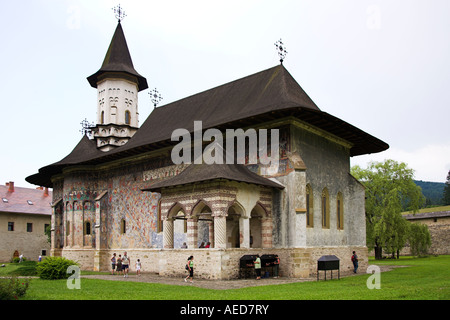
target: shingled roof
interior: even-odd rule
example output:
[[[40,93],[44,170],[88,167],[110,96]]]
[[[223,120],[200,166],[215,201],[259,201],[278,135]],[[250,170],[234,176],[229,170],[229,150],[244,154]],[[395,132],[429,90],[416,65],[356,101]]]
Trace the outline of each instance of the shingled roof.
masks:
[[[87,78],[92,87],[97,88],[97,83],[105,73],[114,73],[117,77],[117,73],[125,73],[137,78],[139,91],[147,89],[148,87],[146,78],[140,75],[134,68],[120,21],[119,21],[102,65],[100,69],[94,74]]]
[[[193,132],[194,121],[202,120],[202,129],[215,128],[220,130],[250,127],[270,121],[288,117],[293,117],[328,132],[349,142],[352,146],[350,150],[351,156],[380,152],[388,149],[389,145],[365,132],[325,112],[321,111],[290,74],[282,64],[277,66],[185,98],[155,109],[132,138],[124,145],[107,152],[101,152],[96,149],[95,143],[80,141],[83,147],[76,147],[71,154],[58,163],[40,169],[38,174],[28,177],[27,181],[34,184],[46,186],[51,186],[50,177],[65,166],[76,164],[85,164],[94,165],[140,154],[177,144],[171,141],[172,132],[176,129],[183,128]]]
[[[274,181],[270,180],[250,171],[245,165],[237,164],[207,164],[204,163],[200,164],[190,164],[187,168],[177,175],[159,182],[154,183],[149,186],[142,189],[142,191],[148,191],[157,192],[164,188],[208,181],[222,179],[253,184],[280,189],[284,189],[284,186]]]
[[[52,200],[52,191],[39,189],[26,188],[14,186],[13,182],[9,182],[8,186],[0,185],[0,197],[2,198],[0,201],[0,212],[8,213],[27,214],[47,215],[50,216],[52,212],[51,204]]]

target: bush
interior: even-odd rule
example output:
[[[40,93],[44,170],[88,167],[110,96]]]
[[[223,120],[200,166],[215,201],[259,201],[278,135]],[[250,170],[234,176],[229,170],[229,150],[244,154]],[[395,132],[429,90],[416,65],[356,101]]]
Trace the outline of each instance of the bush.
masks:
[[[20,258],[18,257],[16,257],[12,259],[11,262],[14,263],[18,263],[20,262]],[[24,257],[23,256],[22,262],[24,262],[28,260]]]
[[[63,257],[48,257],[37,264],[37,272],[40,278],[47,280],[62,279],[66,279],[71,275],[67,273],[68,267],[74,265],[78,265],[77,263],[71,260],[67,259]]]
[[[30,279],[26,279],[22,278],[21,279],[14,277],[4,278],[0,279],[0,300],[12,300],[17,299],[25,295],[27,290],[29,286]]]

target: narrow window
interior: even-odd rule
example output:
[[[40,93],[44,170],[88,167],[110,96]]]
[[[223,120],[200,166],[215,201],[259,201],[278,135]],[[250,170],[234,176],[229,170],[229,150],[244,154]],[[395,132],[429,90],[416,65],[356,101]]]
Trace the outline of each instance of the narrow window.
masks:
[[[313,205],[313,194],[311,186],[308,184],[306,187],[306,211],[307,227],[312,227],[314,226],[313,215],[314,210]]]
[[[104,124],[104,111],[102,111],[101,114],[101,124]]]
[[[31,223],[27,223],[27,232],[32,232],[33,226],[33,224]]]
[[[91,224],[90,222],[86,222],[85,225],[85,235],[90,235],[91,233]]]
[[[127,111],[129,110],[125,111],[125,124],[130,125],[131,121],[131,115],[129,111]]]
[[[121,222],[121,233],[124,234],[126,233],[126,223],[125,219],[122,219]]]
[[[158,203],[158,208],[157,206],[158,214],[157,212],[158,220],[157,231],[158,233],[163,232],[163,223],[161,213],[161,200],[159,200]]]
[[[329,214],[329,196],[327,188],[324,188],[322,192],[322,227],[325,228],[329,228],[329,223],[330,219]]]
[[[339,192],[337,196],[337,213],[336,211],[337,219],[337,227],[339,230],[343,230],[344,229],[344,225],[343,206],[343,197],[341,192]]]

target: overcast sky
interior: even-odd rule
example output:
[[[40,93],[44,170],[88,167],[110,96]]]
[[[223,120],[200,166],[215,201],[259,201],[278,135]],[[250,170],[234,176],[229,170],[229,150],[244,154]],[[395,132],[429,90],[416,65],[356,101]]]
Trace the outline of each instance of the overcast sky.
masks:
[[[1,42],[0,58],[2,65],[0,84],[2,114],[0,124],[3,133],[0,163],[0,184],[13,180],[17,186],[30,187],[24,179],[42,167],[61,160],[71,151],[82,137],[80,122],[86,118],[93,123],[96,118],[96,91],[85,79],[100,68],[117,24],[112,8],[120,3],[127,15],[122,24],[135,69],[148,80],[150,89],[157,88],[163,96],[162,105],[269,68],[280,63],[273,43],[282,38],[288,52],[284,64],[287,69],[323,112],[329,113],[388,143],[391,149],[381,153],[350,158],[352,163],[366,167],[368,161],[391,159],[407,163],[414,171],[417,180],[444,182],[450,167],[450,0],[395,1],[335,0],[252,1],[248,0],[209,1],[141,1],[135,0],[101,1],[23,0],[19,1],[2,1]],[[140,125],[153,109],[148,89],[139,94]]]

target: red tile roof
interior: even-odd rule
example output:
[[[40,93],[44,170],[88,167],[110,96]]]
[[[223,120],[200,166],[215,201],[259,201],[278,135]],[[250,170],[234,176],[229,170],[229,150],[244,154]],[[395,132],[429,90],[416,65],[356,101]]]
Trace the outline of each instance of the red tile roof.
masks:
[[[8,186],[0,185],[0,213],[4,212],[17,213],[47,215],[51,215],[52,211],[51,205],[52,201],[52,191],[48,191],[46,195],[46,189],[37,189],[18,187],[13,187],[13,193]]]

